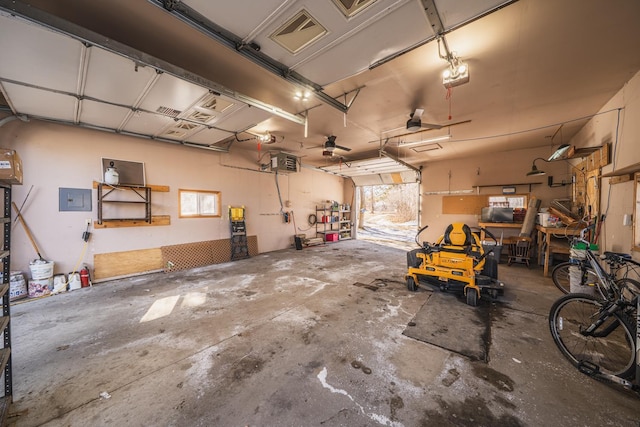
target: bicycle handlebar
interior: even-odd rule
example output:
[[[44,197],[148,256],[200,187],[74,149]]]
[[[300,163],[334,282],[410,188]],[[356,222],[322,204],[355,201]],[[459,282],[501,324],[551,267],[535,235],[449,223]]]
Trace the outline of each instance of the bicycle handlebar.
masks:
[[[595,230],[595,224],[592,224],[584,228],[580,231],[580,236],[579,241],[580,241],[587,244],[587,245],[591,244],[585,239],[585,235],[590,229]]]

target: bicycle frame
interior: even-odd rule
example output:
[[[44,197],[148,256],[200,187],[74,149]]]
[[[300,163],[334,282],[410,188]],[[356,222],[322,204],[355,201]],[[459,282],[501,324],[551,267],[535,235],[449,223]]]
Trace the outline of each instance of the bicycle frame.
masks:
[[[632,390],[640,391],[640,297],[636,297],[636,335],[635,339],[636,343],[636,353],[635,357],[636,369],[634,381],[630,381],[614,375],[601,372],[598,367],[589,362],[582,362],[578,367],[579,371],[593,377],[609,381]]]
[[[610,326],[607,330],[593,333],[609,317],[614,313],[618,312],[625,304],[620,295],[614,283],[614,278],[609,275],[604,269],[593,252],[589,249],[589,242],[584,240],[584,234],[587,229],[585,229],[581,232],[579,241],[587,244],[585,251],[585,259],[591,266],[603,287],[606,289],[607,296],[602,295],[611,303],[607,306],[603,307],[603,311],[599,318],[584,331],[583,334],[595,336],[602,335],[606,335],[612,331],[617,325]],[[581,362],[578,368],[581,372],[597,378],[607,380],[633,390],[640,390],[640,296],[636,296],[636,317],[635,321],[636,331],[635,341],[636,349],[635,359],[636,369],[634,381],[630,381],[614,375],[601,372],[598,367],[590,362]]]

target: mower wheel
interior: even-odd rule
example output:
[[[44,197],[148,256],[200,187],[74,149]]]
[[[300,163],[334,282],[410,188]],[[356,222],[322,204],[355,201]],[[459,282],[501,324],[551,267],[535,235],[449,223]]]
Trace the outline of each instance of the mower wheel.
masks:
[[[412,276],[408,276],[407,279],[407,289],[412,292],[416,292],[417,290],[417,286]]]
[[[471,306],[476,307],[478,303],[478,297],[476,289],[472,288],[467,288],[466,293],[467,304]]]

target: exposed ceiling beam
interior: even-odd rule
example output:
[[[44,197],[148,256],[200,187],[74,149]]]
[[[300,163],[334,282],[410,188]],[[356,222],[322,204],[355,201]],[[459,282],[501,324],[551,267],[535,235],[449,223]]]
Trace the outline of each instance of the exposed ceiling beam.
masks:
[[[494,12],[518,1],[519,0],[508,0],[484,12],[448,28],[445,28],[435,5],[435,0],[421,0],[428,20],[433,29],[434,35],[418,43],[407,48],[394,53],[371,64],[369,68],[370,70],[382,65],[430,42],[436,39],[441,38],[445,35],[468,24],[488,15]]]
[[[151,3],[163,9],[175,17],[229,48],[258,65],[284,79],[312,93],[323,102],[344,113],[348,111],[350,105],[344,104],[323,92],[323,87],[299,74],[283,64],[260,52],[259,46],[253,43],[246,43],[239,37],[211,21],[184,3],[176,0],[147,0]]]

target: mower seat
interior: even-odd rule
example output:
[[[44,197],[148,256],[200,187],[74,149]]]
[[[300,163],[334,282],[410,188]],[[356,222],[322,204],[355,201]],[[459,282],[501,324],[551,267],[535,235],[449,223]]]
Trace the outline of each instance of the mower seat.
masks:
[[[446,265],[459,263],[462,259],[468,261],[472,270],[482,270],[484,263],[484,258],[482,258],[484,251],[477,235],[473,234],[469,226],[463,223],[452,223],[446,228],[445,232],[438,241],[440,254],[439,261]]]

